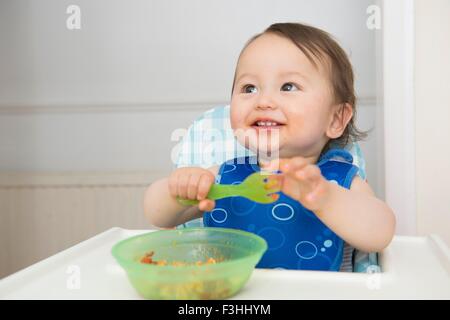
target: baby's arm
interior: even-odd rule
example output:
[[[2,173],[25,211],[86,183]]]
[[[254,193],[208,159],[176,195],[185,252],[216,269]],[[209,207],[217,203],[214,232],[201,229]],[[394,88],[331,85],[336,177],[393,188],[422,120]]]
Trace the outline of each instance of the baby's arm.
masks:
[[[363,180],[359,176],[355,177],[349,190],[332,183],[326,181],[329,185],[328,200],[324,204],[322,208],[314,211],[319,218],[331,229],[348,243],[361,251],[370,252],[378,252],[385,248],[391,241],[395,231],[395,217],[393,212],[387,204],[377,198],[368,184]]]
[[[144,198],[144,211],[146,216],[150,223],[158,227],[171,228],[190,220],[201,217],[204,211],[209,211],[213,209],[215,204],[212,200],[205,199],[218,171],[218,165],[207,169],[193,167],[176,169],[169,177],[158,180],[153,183],[147,188]],[[187,207],[180,204],[176,199],[177,195],[182,198],[202,200],[198,205]]]
[[[350,188],[347,189],[326,180],[322,175],[319,168],[315,165],[307,163],[304,158],[297,157],[290,159],[283,159],[280,163],[280,168],[283,174],[278,177],[282,186],[281,190],[286,194],[297,200],[306,208],[314,212],[321,221],[348,243],[359,250],[367,252],[378,252],[387,246],[391,241],[395,231],[395,217],[393,212],[386,203],[376,198],[370,186],[359,177],[355,177]],[[270,165],[265,169],[271,169]]]

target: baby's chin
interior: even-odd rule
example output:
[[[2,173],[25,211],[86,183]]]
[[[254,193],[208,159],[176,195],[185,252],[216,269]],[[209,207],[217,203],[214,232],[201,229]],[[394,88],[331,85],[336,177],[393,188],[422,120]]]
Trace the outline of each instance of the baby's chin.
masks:
[[[243,142],[238,140],[242,146],[246,147],[245,148],[250,150],[260,158],[268,160],[278,159],[279,157],[280,152],[281,148],[278,144],[272,147],[271,145],[267,146],[264,146],[259,144],[255,141],[247,141],[247,143],[243,143]]]
[[[241,141],[238,140],[241,145],[250,150],[256,155],[257,155],[259,159],[265,162],[270,162],[268,161],[276,160],[282,158],[289,158],[305,154],[310,154],[309,150],[304,150],[300,148],[296,149],[291,149],[293,148],[281,143],[273,147],[265,147],[260,145],[255,141],[249,141],[245,144]]]

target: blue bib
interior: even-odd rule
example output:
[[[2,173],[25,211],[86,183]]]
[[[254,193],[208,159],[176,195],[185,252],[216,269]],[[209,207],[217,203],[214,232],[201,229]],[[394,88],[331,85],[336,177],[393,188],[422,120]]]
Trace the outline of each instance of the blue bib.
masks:
[[[242,197],[230,197],[216,200],[216,206],[212,211],[203,213],[204,225],[208,227],[219,227],[239,229],[255,233],[264,238],[268,244],[268,249],[258,264],[257,268],[274,268],[312,270],[331,270],[338,271],[341,265],[344,245],[343,240],[318,219],[313,212],[303,207],[300,202],[280,192],[280,197],[276,202],[269,204],[260,204]],[[353,159],[350,153],[342,149],[332,149],[323,155],[317,164],[326,179],[348,189],[359,168],[352,164]],[[225,184],[239,184],[249,175],[260,170],[255,156],[231,159],[222,164],[216,178],[216,183]]]

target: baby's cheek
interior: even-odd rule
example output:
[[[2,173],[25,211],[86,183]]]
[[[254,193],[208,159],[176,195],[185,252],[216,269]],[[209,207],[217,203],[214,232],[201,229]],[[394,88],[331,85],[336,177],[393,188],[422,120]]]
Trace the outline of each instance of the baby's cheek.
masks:
[[[231,127],[234,131],[235,130],[239,128],[239,121],[236,119],[237,118],[230,115],[230,121]]]
[[[290,134],[288,136],[289,141],[287,142],[290,144],[301,147],[307,147],[314,144],[322,137],[323,133],[318,127],[311,123],[295,126],[291,126],[290,130]]]
[[[242,127],[242,117],[239,117],[239,116],[235,110],[235,108],[231,107],[230,114],[230,120],[231,128],[234,130],[240,128],[238,127]]]

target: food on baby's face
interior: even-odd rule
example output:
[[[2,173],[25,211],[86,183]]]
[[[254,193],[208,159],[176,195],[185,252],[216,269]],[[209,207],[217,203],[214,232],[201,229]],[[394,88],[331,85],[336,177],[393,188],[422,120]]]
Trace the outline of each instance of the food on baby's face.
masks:
[[[200,261],[202,260],[197,261],[194,263],[190,263],[179,261],[174,261],[169,264],[166,260],[153,260],[154,251],[149,251],[151,252],[146,253],[144,257],[141,258],[140,262],[146,264],[151,264],[159,266],[168,266],[166,265],[175,266],[186,266],[195,265],[200,266],[208,264],[213,264],[217,263],[216,259],[210,257],[205,261]]]

